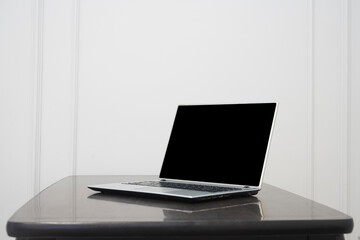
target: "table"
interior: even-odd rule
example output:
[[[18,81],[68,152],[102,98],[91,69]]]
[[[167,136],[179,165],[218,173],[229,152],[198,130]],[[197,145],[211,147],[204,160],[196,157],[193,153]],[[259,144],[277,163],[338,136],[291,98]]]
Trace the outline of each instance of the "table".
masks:
[[[172,200],[153,199],[140,197],[115,195],[98,193],[88,189],[86,185],[128,181],[135,181],[156,179],[156,176],[69,176],[52,185],[37,195],[23,206],[7,222],[7,233],[18,240],[68,240],[81,239],[85,240],[116,239],[218,239],[249,239],[253,240],[284,239],[344,239],[343,234],[352,232],[353,222],[352,218],[340,212],[300,196],[267,184],[263,184],[263,189],[255,197],[240,197],[196,203],[179,202]]]

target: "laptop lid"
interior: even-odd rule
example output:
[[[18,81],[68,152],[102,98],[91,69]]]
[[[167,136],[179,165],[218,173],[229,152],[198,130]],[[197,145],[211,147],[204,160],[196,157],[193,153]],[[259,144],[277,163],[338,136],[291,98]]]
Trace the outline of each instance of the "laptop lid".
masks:
[[[159,178],[202,182],[209,183],[217,183],[237,185],[245,185],[260,188],[263,177],[273,127],[277,108],[277,103],[247,103],[245,104],[201,105],[182,105],[178,107],[170,137]]]

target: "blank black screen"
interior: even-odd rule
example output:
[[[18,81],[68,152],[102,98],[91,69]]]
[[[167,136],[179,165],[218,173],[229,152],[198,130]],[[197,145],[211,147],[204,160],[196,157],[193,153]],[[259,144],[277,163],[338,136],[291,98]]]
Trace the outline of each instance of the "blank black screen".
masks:
[[[235,184],[255,186],[259,185],[269,139],[273,120],[276,107],[276,103],[258,103],[254,104],[203,105],[181,106],[178,107],[164,160],[159,178],[166,178],[197,181]]]

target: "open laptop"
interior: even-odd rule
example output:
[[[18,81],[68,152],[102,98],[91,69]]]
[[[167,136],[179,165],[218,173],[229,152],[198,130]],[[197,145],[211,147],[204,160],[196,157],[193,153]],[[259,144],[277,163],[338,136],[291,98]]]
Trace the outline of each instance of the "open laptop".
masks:
[[[113,193],[155,197],[160,197],[191,201],[195,201],[241,195],[256,195],[261,188],[268,153],[277,110],[277,103],[247,103],[243,104],[197,105],[182,105],[178,107],[169,141],[158,180],[104,184],[87,186],[92,190]]]

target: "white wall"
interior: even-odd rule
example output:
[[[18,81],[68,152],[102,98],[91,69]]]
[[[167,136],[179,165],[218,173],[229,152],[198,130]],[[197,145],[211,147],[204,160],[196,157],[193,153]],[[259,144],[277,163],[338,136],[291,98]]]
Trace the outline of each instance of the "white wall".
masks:
[[[280,107],[266,173],[265,181],[348,213],[355,218],[355,226],[360,216],[360,210],[356,203],[360,201],[359,177],[360,167],[358,146],[360,142],[359,82],[360,46],[360,3],[355,0],[257,0],[253,1],[221,0],[191,0],[185,1],[147,0],[85,0],[1,0],[0,6],[0,180],[4,183],[12,182],[1,193],[0,226],[4,229],[6,221],[17,208],[40,190],[66,176],[74,174],[157,174],[163,158],[177,105],[187,103],[230,103],[254,101],[279,101]],[[360,228],[355,228],[351,240],[360,236]],[[5,231],[0,231],[0,239],[6,239]]]
[[[360,189],[359,185],[360,181],[360,136],[360,106],[359,108],[360,100],[360,68],[358,67],[360,64],[360,8],[360,1],[353,0],[349,2],[349,24],[348,28],[349,32],[348,59],[348,66],[349,88],[348,94],[349,106],[348,105],[349,113],[348,126],[349,130],[348,137],[348,157],[350,164],[348,167],[348,193],[347,197],[348,203],[348,211],[355,219],[354,240],[356,236],[360,237],[360,223],[359,225],[360,217]]]
[[[0,181],[3,187],[0,193],[0,239],[7,239],[6,234],[5,225],[7,220],[14,212],[18,208],[33,196],[34,178],[33,158],[34,154],[34,99],[34,69],[36,66],[34,60],[35,53],[34,48],[35,41],[34,34],[34,4],[29,1],[0,1]]]

